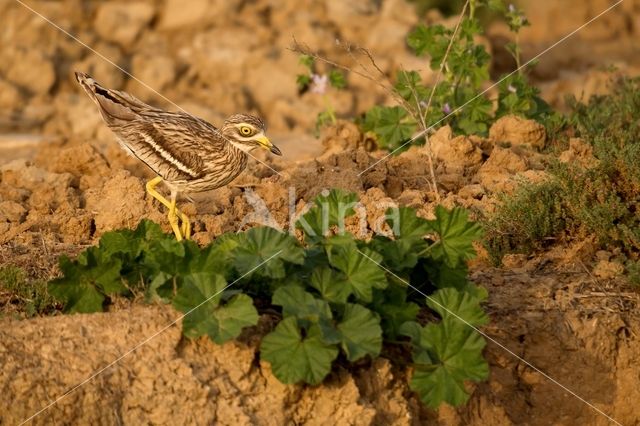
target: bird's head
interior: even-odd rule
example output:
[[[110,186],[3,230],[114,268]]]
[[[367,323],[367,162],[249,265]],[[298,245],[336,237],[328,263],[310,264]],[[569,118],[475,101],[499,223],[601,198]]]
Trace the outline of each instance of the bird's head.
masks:
[[[281,151],[274,145],[270,141],[265,134],[265,123],[259,118],[251,115],[243,114],[235,114],[226,119],[221,130],[224,136],[237,148],[245,152],[249,152],[256,148],[261,148],[269,150],[274,154],[278,155],[282,155]]]

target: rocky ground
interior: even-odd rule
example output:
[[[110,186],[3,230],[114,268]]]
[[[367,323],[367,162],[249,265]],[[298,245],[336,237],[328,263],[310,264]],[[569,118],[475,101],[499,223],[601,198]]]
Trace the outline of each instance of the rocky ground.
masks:
[[[196,218],[194,239],[204,244],[219,234],[261,222],[288,230],[292,217],[323,188],[341,187],[358,193],[369,214],[370,229],[390,203],[414,206],[427,218],[437,202],[490,212],[499,192],[513,190],[521,178],[544,179],[549,156],[539,151],[550,142],[539,124],[509,116],[494,124],[488,137],[454,137],[446,126],[431,138],[440,195],[428,190],[430,175],[425,147],[414,147],[387,160],[353,124],[342,120],[316,141],[310,133],[323,101],[316,94],[296,92],[295,74],[302,71],[289,47],[293,36],[329,57],[354,65],[344,46],[347,42],[368,47],[384,71],[418,68],[428,77],[431,71],[404,47],[405,32],[420,19],[404,0],[341,2],[224,2],[193,0],[186,9],[180,1],[127,2],[29,2],[28,4],[164,95],[152,92],[15,2],[1,4],[0,101],[0,265],[17,264],[35,278],[54,277],[58,255],[77,253],[110,229],[133,226],[144,217],[166,224],[164,211],[144,194],[144,183],[151,175],[120,149],[72,77],[72,70],[84,70],[109,87],[127,90],[156,105],[175,109],[179,106],[216,123],[231,112],[257,112],[269,122],[269,133],[286,154],[281,158],[259,157],[266,165],[254,161],[234,185],[184,201],[184,211]],[[177,323],[35,419],[34,423],[175,424],[531,424],[609,424],[605,417],[504,350],[515,353],[623,424],[639,424],[635,401],[640,397],[638,295],[625,285],[615,266],[587,240],[570,247],[560,247],[534,257],[509,256],[495,269],[483,254],[472,266],[473,280],[489,289],[492,323],[484,331],[497,342],[488,344],[491,380],[477,386],[467,407],[426,411],[404,385],[407,372],[393,368],[385,358],[349,371],[339,368],[321,387],[282,386],[254,356],[261,328],[249,330],[240,341],[217,347],[207,340],[182,340]],[[170,309],[133,302],[103,314],[47,317],[28,320],[0,319],[0,395],[0,424],[17,424],[178,317]],[[535,75],[549,101],[562,108],[563,94],[600,93],[611,76],[600,68],[614,62],[623,74],[637,73],[640,2],[629,0],[541,59]],[[526,11],[534,25],[523,34],[524,55],[530,58],[607,7],[610,2],[592,0],[579,2],[538,1]],[[351,75],[347,91],[329,94],[340,115],[352,116],[377,103],[390,101],[369,82]],[[496,53],[495,70],[510,66],[499,54],[505,31],[499,24],[487,31],[487,43]],[[593,161],[583,141],[574,139],[560,161]],[[425,20],[441,19],[431,11]]]

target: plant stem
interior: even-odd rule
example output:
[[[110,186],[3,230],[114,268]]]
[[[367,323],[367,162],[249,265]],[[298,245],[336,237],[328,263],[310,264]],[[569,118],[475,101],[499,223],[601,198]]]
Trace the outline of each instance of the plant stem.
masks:
[[[519,32],[516,32],[515,37],[515,48],[514,50],[517,69],[519,74],[521,75],[523,74],[523,70],[521,68],[521,55],[519,39]]]
[[[332,105],[327,94],[323,94],[323,101],[325,105],[326,112],[327,112],[332,124],[336,125],[337,121],[335,113],[335,110]]]

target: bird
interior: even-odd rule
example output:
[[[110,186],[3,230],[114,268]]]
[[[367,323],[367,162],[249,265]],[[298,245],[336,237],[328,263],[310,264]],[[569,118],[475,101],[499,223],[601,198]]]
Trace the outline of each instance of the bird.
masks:
[[[146,183],[146,192],[168,208],[168,220],[177,240],[191,239],[191,223],[188,217],[175,206],[178,193],[186,194],[205,191],[221,187],[233,181],[246,167],[249,153],[256,148],[265,149],[278,156],[283,154],[266,136],[266,127],[264,121],[258,117],[247,114],[234,114],[228,117],[219,129],[202,119],[185,112],[170,112],[148,105],[127,92],[105,88],[85,72],[75,72],[76,80],[97,106],[104,122],[116,136],[121,147],[142,162],[157,175]],[[163,181],[171,191],[169,201],[157,191],[156,186]]]

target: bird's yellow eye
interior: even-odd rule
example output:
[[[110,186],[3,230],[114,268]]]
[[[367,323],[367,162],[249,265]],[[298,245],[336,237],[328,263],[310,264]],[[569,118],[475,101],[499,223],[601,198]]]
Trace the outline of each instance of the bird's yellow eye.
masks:
[[[246,126],[242,126],[241,128],[240,126],[240,131],[242,135],[247,136],[251,135],[252,131],[250,127]]]

